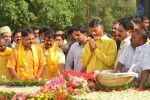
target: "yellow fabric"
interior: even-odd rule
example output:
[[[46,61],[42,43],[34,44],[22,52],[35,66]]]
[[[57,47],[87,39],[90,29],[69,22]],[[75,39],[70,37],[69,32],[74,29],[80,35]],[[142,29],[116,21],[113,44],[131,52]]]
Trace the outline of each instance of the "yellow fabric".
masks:
[[[45,49],[44,44],[45,43],[41,44],[41,47],[43,51],[43,53],[46,59],[47,63],[47,64],[44,69],[43,74],[43,78],[50,79],[51,79],[58,76],[59,74],[58,64],[59,62],[59,53],[60,49],[55,43],[52,48],[50,48],[47,50]]]
[[[90,51],[89,42],[86,43],[84,50],[81,56],[82,63],[86,68],[87,66],[87,73],[90,72],[97,70],[98,70],[102,71],[100,70],[113,69],[114,67],[114,62],[116,58],[117,52],[117,47],[115,41],[109,38],[105,35],[103,36],[102,37],[95,40],[97,48],[92,52]]]
[[[0,56],[5,56],[10,55],[12,49],[7,47],[6,48],[4,52],[0,52]]]
[[[11,80],[11,77],[10,72],[9,72],[7,67],[6,67],[8,60],[9,57],[12,49],[7,47],[6,48],[4,52],[0,52],[0,80],[3,81],[2,76],[4,75],[5,76],[7,80]]]
[[[18,46],[18,65],[17,63],[18,67],[17,65],[17,71],[20,77],[20,78],[25,80],[28,79],[29,76],[28,71],[28,66],[29,68],[28,64],[26,51],[25,51],[23,46],[21,42]],[[34,43],[31,47],[33,55],[33,60],[34,58],[33,62],[34,60],[34,72],[33,70],[34,74],[35,75],[36,75],[38,71],[39,64],[37,52]]]
[[[19,75],[17,71],[18,67],[17,69],[18,66],[18,64],[19,58],[18,60],[19,45],[16,46],[16,47],[12,49],[12,51],[8,60],[7,67],[15,70],[18,75]],[[28,77],[29,75],[28,79],[34,79],[36,75],[34,73],[34,59],[33,54],[31,49],[29,50],[27,50],[26,53],[28,65]],[[38,68],[41,67],[43,67],[46,63],[45,59],[44,58],[43,53],[40,47],[35,45],[36,50],[37,52],[36,53],[38,54],[36,54],[38,58],[37,58],[39,62],[39,64]]]

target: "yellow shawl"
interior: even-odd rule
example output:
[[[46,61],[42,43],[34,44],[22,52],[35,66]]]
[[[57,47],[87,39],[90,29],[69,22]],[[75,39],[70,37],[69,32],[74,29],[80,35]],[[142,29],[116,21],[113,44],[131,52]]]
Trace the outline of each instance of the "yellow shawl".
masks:
[[[18,46],[18,59],[17,72],[21,79],[25,80],[28,79],[29,75],[28,74],[28,64],[27,55],[24,49],[24,47],[21,42]],[[37,75],[39,64],[38,57],[37,53],[38,55],[36,48],[34,44],[31,46],[31,47],[33,55],[34,64],[33,68],[34,66],[34,75],[36,76]]]
[[[4,52],[0,52],[0,56],[6,56],[10,54],[12,49],[7,47],[6,48]]]
[[[42,76],[45,76],[49,78],[50,79],[51,79],[58,76],[59,74],[58,63],[59,59],[58,52],[59,47],[55,44],[53,45],[54,46],[48,49],[47,50],[46,52],[45,48],[43,43],[42,46],[41,44],[44,53],[42,54],[45,54],[47,58],[46,57],[47,63],[48,66],[45,67],[49,67],[44,69],[46,70],[43,70],[47,72],[42,74],[45,74]]]

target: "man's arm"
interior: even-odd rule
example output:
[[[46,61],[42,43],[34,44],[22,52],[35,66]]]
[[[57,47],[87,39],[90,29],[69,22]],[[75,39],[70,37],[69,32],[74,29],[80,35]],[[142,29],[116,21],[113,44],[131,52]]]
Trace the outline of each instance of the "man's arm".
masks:
[[[71,46],[69,50],[68,54],[66,58],[66,63],[65,67],[66,65],[66,70],[72,69],[74,65],[73,64],[74,60],[73,57],[74,53],[73,55],[73,49],[75,49]]]
[[[58,66],[60,73],[61,74],[66,71],[65,66],[64,64],[58,64]]]
[[[117,48],[116,44],[114,40],[110,40],[110,41],[105,42],[106,45],[103,45],[103,47],[107,45],[108,47],[107,48],[105,51],[101,48],[98,47],[98,45],[99,45],[101,44],[97,44],[97,49],[96,47],[93,52],[94,52],[97,58],[102,62],[108,66],[111,66],[112,67],[116,58],[117,52]]]
[[[65,63],[65,56],[62,50],[60,48],[58,51],[59,60],[58,63],[58,68],[60,72],[61,75],[65,70],[66,72]]]
[[[121,63],[119,62],[118,61],[117,66],[115,70],[116,74],[117,73],[123,72],[122,71],[124,65]]]
[[[17,79],[19,79],[20,78],[14,69],[10,68],[8,68],[9,71],[12,76],[13,77]]]
[[[150,73],[150,70],[144,70],[143,72],[142,70],[141,77],[139,85],[142,86],[143,86],[143,85],[147,80]]]
[[[87,42],[84,48],[84,50],[82,54],[81,53],[81,57],[82,65],[86,67],[87,67],[89,63],[90,62],[92,57],[92,53],[89,46],[89,42]]]
[[[37,75],[34,77],[38,78],[42,75],[44,67],[45,66],[40,66],[42,67],[39,67]]]

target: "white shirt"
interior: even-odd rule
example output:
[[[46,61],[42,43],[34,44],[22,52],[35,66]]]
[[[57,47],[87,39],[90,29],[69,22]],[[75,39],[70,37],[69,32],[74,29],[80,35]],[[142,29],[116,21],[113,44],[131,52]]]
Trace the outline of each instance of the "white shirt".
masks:
[[[72,69],[72,65],[73,66],[75,67],[73,69],[77,71],[80,71],[82,67],[81,56],[82,52],[84,48],[84,46],[79,45],[79,42],[76,42],[72,44],[69,50],[66,60],[66,70]]]
[[[119,58],[119,57],[123,51],[125,47],[129,44],[130,44],[130,42],[131,36],[130,36],[125,39],[121,41],[120,47],[118,51],[117,58]]]
[[[119,57],[122,53],[125,47],[129,44],[130,44],[130,42],[131,36],[130,36],[125,39],[121,41],[120,47],[118,51],[117,57],[115,63],[115,68],[118,62]]]
[[[15,47],[17,45],[16,42],[13,41],[12,46]]]
[[[118,61],[124,65],[124,67],[125,71],[129,70],[129,68],[133,65],[131,64],[135,64],[135,67],[132,69],[139,74],[140,77],[142,71],[145,70],[149,69],[150,71],[150,60],[149,62],[150,54],[150,45],[147,43],[145,43],[145,44],[138,47],[134,50],[130,44],[125,47],[123,51],[118,60]]]

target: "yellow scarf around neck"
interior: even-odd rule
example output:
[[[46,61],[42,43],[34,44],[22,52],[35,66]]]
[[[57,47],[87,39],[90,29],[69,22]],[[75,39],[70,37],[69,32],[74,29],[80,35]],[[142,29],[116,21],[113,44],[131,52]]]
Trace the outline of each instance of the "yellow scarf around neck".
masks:
[[[50,79],[51,79],[59,75],[58,63],[59,59],[58,52],[59,48],[56,44],[52,45],[54,46],[48,49],[47,48],[47,52],[45,49],[44,44],[41,45],[43,49],[44,52],[45,50],[44,54],[47,56],[47,60],[48,70],[49,68],[48,73],[50,75],[48,75]]]
[[[8,47],[7,46],[4,52],[0,52],[0,56],[6,56],[10,54],[12,49]]]
[[[21,79],[25,80],[28,79],[29,75],[28,74],[28,66],[29,68],[28,64],[27,55],[25,49],[24,51],[24,46],[22,45],[22,41],[18,46],[18,61],[17,72],[21,78]],[[34,73],[33,73],[36,77],[36,75],[38,71],[39,63],[38,57],[37,53],[38,55],[36,48],[34,44],[31,46],[33,56],[34,64],[33,69],[34,67]]]

